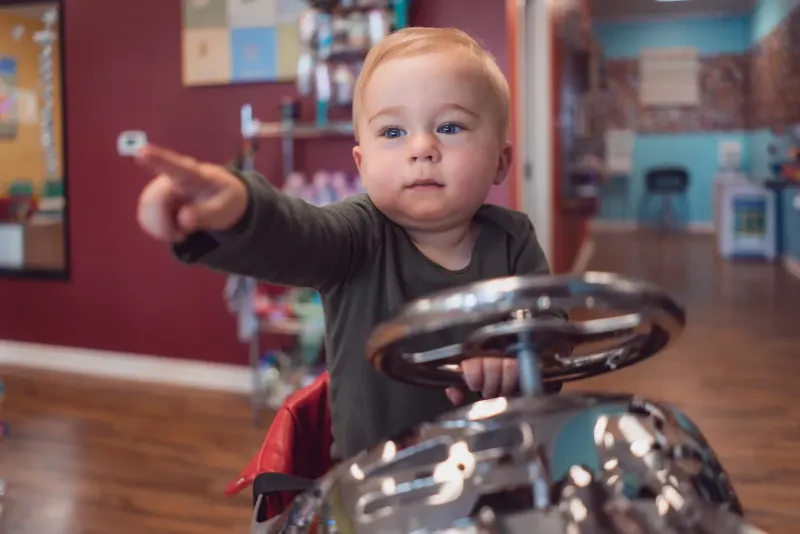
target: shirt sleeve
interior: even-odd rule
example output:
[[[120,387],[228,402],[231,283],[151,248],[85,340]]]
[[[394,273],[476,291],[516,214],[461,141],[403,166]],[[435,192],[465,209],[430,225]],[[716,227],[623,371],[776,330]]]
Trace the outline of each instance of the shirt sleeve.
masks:
[[[174,247],[173,251],[179,260],[188,264],[199,264],[216,270],[248,276],[279,285],[322,289],[339,284],[362,268],[375,251],[380,222],[377,211],[365,196],[323,207],[314,206],[300,199],[287,196],[273,187],[266,179],[255,173],[242,173],[238,176],[243,180],[249,191],[250,203],[243,221],[230,231],[213,235],[205,232],[196,233]]]
[[[542,274],[550,274],[550,267],[544,252],[539,243],[532,224],[529,220],[528,224],[520,240],[520,248],[514,266],[514,274],[519,275]]]

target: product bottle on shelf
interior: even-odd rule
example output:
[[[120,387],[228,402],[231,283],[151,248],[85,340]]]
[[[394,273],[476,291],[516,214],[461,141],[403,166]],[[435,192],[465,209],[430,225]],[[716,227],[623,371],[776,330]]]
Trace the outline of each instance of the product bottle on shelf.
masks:
[[[312,187],[315,202],[314,203],[319,206],[324,206],[336,202],[336,193],[332,186],[330,174],[326,171],[319,171],[314,174]]]
[[[331,174],[330,182],[336,201],[341,201],[350,196],[351,196],[352,192],[347,182],[347,177],[345,173],[341,171],[338,171]]]
[[[317,126],[323,127],[328,125],[328,117],[329,105],[333,91],[329,64],[322,62],[315,67],[316,101],[316,120]]]
[[[350,46],[354,48],[363,48],[369,46],[369,29],[367,16],[363,12],[355,11],[349,17],[349,24],[350,22],[348,38]]]
[[[347,105],[352,103],[354,86],[356,78],[352,70],[347,65],[339,64],[334,71],[334,82],[335,94],[334,96],[336,104],[341,105]]]
[[[287,195],[303,199],[304,200],[309,201],[309,193],[306,178],[301,172],[291,172],[286,178],[285,182],[281,190]]]
[[[368,18],[369,34],[371,44],[374,45],[380,41],[391,32],[391,20],[389,15],[384,9],[375,9],[369,12]]]

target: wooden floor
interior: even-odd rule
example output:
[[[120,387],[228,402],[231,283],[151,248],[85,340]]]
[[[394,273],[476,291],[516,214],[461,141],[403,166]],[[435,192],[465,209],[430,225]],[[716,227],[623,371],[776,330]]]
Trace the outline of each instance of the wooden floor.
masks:
[[[619,372],[573,384],[568,389],[627,391],[674,403],[701,427],[731,476],[751,521],[772,534],[800,533],[800,411],[800,281],[777,266],[762,264],[730,264],[717,258],[711,236],[664,236],[648,234],[624,235],[602,234],[594,237],[595,251],[590,270],[610,271],[651,281],[671,291],[686,306],[688,326],[675,346],[646,362]]]
[[[0,369],[8,390],[2,414],[12,424],[12,433],[0,449],[0,473],[9,483],[0,525],[0,534],[231,534],[247,532],[249,521],[249,494],[232,500],[221,495],[225,485],[251,457],[264,432],[251,426],[247,399],[238,396],[123,384]],[[800,319],[800,282],[772,265],[732,265],[717,261],[710,237],[611,236],[596,236],[596,252],[591,268],[644,278],[670,289],[688,308],[689,327],[675,347],[647,362],[621,372],[571,385],[570,389],[627,391],[677,403],[700,425],[728,469],[753,521],[773,534],[797,533],[800,516]]]
[[[7,392],[2,417],[11,423],[11,434],[0,450],[0,472],[8,484],[0,526],[1,534],[199,534],[244,533],[249,532],[250,494],[246,492],[234,499],[223,496],[224,485],[236,476],[257,449],[265,431],[253,428],[247,399],[240,396],[128,384],[1,369]]]

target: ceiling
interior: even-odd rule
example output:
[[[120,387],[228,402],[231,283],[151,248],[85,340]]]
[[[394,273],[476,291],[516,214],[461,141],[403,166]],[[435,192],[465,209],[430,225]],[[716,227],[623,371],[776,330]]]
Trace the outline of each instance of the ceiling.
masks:
[[[656,18],[666,18],[724,14],[731,15],[745,13],[753,9],[756,0],[690,0],[661,2],[654,0],[591,0],[591,8],[592,18],[596,20],[622,20]]]

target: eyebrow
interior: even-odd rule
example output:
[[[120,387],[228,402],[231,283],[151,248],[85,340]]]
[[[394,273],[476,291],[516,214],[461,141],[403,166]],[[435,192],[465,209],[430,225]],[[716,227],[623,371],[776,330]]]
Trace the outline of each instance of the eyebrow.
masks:
[[[368,119],[368,123],[370,123],[374,120],[384,115],[392,115],[401,113],[405,108],[402,106],[390,106],[382,109]],[[477,118],[480,116],[477,113],[466,107],[456,103],[447,103],[440,107],[442,111],[447,110],[456,110]]]

